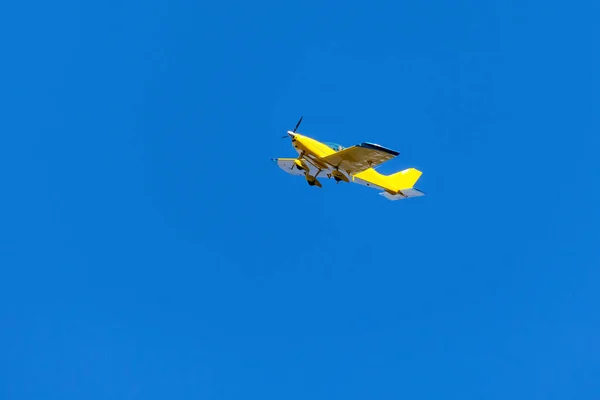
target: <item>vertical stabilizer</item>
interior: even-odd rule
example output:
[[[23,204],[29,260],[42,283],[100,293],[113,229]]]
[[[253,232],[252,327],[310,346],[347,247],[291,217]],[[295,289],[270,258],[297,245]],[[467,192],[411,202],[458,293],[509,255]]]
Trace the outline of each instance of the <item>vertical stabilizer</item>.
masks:
[[[373,169],[369,169],[355,175],[353,178],[355,182],[361,184],[372,187],[380,188],[390,192],[396,193],[404,189],[412,189],[422,174],[422,172],[414,168],[409,168],[402,171],[389,175],[383,175]]]

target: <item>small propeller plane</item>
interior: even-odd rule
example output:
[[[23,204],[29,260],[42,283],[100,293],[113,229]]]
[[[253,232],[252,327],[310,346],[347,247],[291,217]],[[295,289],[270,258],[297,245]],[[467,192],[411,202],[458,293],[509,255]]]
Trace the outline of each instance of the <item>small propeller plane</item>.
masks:
[[[321,183],[317,178],[321,173],[329,179],[333,178],[338,183],[342,181],[348,183],[352,182],[381,190],[380,194],[390,200],[398,200],[425,195],[424,193],[413,187],[423,172],[412,167],[390,175],[382,175],[373,168],[399,155],[399,153],[376,144],[364,142],[357,145],[346,148],[336,143],[328,142],[321,142],[296,132],[303,118],[302,116],[293,131],[288,131],[284,138],[291,138],[293,147],[300,155],[296,158],[272,158],[282,170],[292,175],[304,176],[310,186],[322,187]]]

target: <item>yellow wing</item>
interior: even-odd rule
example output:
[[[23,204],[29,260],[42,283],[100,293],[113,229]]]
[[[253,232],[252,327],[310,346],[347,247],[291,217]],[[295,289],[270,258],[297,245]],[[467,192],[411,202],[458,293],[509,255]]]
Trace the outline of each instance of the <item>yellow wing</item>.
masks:
[[[322,158],[321,160],[350,174],[355,174],[376,166],[399,155],[399,153],[376,144],[368,143],[363,143],[348,148]]]

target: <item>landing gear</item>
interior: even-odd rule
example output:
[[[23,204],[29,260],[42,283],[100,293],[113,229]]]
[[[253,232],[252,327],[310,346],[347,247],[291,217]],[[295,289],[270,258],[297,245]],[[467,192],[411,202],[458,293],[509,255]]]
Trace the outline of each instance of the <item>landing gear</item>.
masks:
[[[305,177],[309,186],[315,186],[322,187],[322,185],[318,179],[315,178],[319,175],[320,171],[319,170],[315,176],[310,175],[307,173],[306,172]]]
[[[305,172],[306,174],[309,170],[308,166],[306,164],[303,160],[299,159],[294,160],[294,162],[297,169],[303,171],[307,171]]]
[[[337,183],[341,182],[339,181],[349,182],[349,179],[342,173],[338,170],[337,169],[333,171],[332,170],[332,175]]]

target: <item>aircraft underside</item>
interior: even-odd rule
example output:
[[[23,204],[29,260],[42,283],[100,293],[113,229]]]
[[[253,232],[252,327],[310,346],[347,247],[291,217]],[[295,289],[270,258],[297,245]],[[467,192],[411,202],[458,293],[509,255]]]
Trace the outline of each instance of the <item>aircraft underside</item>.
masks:
[[[347,172],[337,169],[332,166],[319,164],[317,161],[309,157],[304,157],[300,158],[279,158],[274,160],[282,170],[289,174],[299,176],[304,176],[309,186],[314,186],[323,187],[319,179],[320,178],[334,179],[337,183],[342,182],[358,184],[376,189],[383,190],[380,194],[390,200],[397,200],[425,195],[420,190],[413,188],[404,189],[400,191],[393,192],[387,188],[378,185],[374,182],[362,179],[358,176],[349,174]]]

